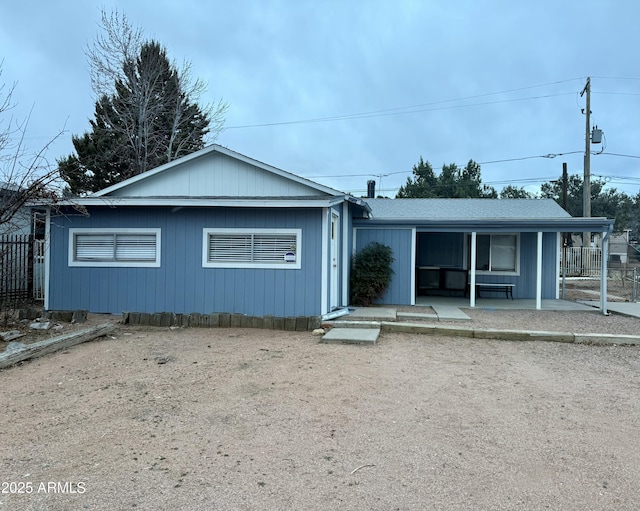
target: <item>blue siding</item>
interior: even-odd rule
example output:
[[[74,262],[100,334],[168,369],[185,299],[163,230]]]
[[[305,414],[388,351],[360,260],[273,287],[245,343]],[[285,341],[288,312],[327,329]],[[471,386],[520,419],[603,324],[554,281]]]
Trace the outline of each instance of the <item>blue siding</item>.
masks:
[[[371,242],[375,241],[387,245],[392,249],[394,260],[392,267],[394,272],[390,286],[380,302],[384,304],[410,304],[413,291],[411,284],[411,277],[414,270],[411,264],[412,244],[412,229],[368,229],[358,228],[356,236],[356,251],[359,251]]]
[[[52,221],[51,239],[49,308],[53,310],[88,309],[89,311],[120,314],[124,311],[148,312],[203,313],[219,312],[240,313],[249,315],[308,316],[320,314],[321,262],[321,213],[319,209],[306,208],[268,209],[242,208],[171,208],[138,207],[134,208],[91,208],[89,217],[61,216]],[[202,268],[202,229],[220,227],[257,228],[302,228],[302,268],[298,270]],[[68,232],[69,228],[161,228],[161,268],[100,268],[68,266]]]
[[[514,283],[513,297],[517,299],[532,299],[536,297],[537,233],[533,232],[523,232],[520,236],[520,275],[516,276],[494,274],[490,275],[476,275],[477,282],[507,283]],[[557,234],[549,232],[543,234],[542,286],[542,299],[555,299],[557,282],[556,275]],[[491,296],[499,296],[492,292]]]

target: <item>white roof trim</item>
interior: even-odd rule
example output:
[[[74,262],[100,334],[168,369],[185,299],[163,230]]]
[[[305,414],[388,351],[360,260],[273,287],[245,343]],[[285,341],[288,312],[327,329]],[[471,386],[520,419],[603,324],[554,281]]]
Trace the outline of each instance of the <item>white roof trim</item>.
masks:
[[[128,206],[160,206],[183,207],[276,207],[280,208],[319,207],[330,207],[347,200],[343,194],[342,196],[311,199],[263,198],[213,198],[205,197],[201,198],[159,197],[148,198],[144,197],[128,197],[114,196],[98,197],[92,196],[61,201],[58,205],[69,206],[79,205],[84,206],[105,206],[109,207]]]
[[[156,168],[143,173],[91,194],[90,197],[102,197],[116,191],[170,169],[176,166],[197,158],[204,156],[210,153],[217,152],[267,171],[279,176],[304,185],[323,193],[335,196],[344,196],[343,192],[333,189],[264,163],[241,154],[219,145],[213,144],[193,153],[160,166]]]

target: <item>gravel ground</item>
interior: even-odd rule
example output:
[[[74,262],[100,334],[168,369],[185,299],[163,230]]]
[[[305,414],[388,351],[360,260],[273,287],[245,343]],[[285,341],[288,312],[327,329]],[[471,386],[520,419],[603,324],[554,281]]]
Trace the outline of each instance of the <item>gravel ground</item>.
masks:
[[[120,326],[115,335],[1,371],[0,468],[0,510],[285,510],[289,509],[444,510],[636,510],[640,497],[640,449],[637,440],[640,429],[640,347],[592,346],[555,343],[494,341],[388,333],[381,336],[377,346],[324,345],[308,333],[232,329],[160,329]],[[476,326],[582,331],[631,333],[634,321],[620,316],[603,317],[598,314],[467,310]]]

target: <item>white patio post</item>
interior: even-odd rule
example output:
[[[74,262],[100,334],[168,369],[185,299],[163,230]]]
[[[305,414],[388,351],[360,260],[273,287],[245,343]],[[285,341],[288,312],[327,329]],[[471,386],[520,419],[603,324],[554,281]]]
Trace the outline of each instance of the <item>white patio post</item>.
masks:
[[[470,261],[471,265],[470,272],[470,290],[469,288],[470,296],[470,307],[475,308],[476,304],[475,295],[476,285],[475,287],[476,279],[476,266],[477,250],[476,243],[477,233],[472,231],[471,236],[471,254]]]
[[[538,231],[537,236],[537,246],[536,269],[536,309],[541,309],[542,280],[542,245],[543,233]]]
[[[600,306],[602,314],[608,315],[607,306],[607,263],[608,255],[609,233],[605,231],[602,234],[601,259],[601,278],[600,301]]]

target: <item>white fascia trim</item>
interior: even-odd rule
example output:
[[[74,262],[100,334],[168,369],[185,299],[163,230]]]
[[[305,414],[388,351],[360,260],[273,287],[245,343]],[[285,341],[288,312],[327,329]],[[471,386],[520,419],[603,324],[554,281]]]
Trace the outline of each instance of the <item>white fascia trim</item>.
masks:
[[[330,207],[344,201],[344,197],[331,197],[319,200],[291,199],[220,198],[174,198],[170,197],[162,198],[120,197],[85,197],[62,202],[59,205],[68,206],[80,205],[85,206],[105,206],[109,207],[128,206],[158,206],[181,207],[244,207],[297,208]]]

